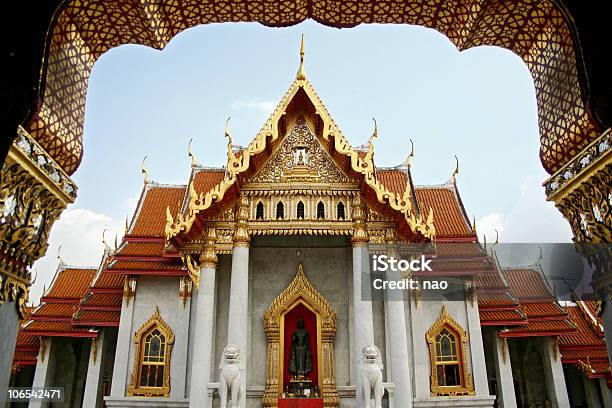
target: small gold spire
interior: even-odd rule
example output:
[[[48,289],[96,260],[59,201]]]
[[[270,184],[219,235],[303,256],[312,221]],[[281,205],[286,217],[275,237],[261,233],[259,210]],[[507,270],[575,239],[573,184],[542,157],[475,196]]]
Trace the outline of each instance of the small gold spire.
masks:
[[[296,79],[299,80],[305,80],[306,76],[304,68],[304,36],[303,33],[301,37],[300,58],[300,65],[296,75]]]
[[[128,221],[128,215],[126,215],[125,222],[124,236],[125,235],[129,234],[128,233],[129,226]]]
[[[148,171],[145,165],[145,161],[147,157],[146,155],[143,159],[141,166],[141,173],[143,174],[144,178],[144,182],[147,183],[149,182]]]
[[[475,214],[473,214],[473,223],[472,225],[473,231],[476,235],[477,233],[476,225],[477,227],[476,221]]]

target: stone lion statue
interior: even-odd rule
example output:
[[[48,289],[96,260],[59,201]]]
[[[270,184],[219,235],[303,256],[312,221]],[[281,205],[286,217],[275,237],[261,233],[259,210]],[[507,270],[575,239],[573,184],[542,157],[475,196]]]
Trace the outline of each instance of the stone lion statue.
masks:
[[[240,358],[240,350],[236,345],[229,344],[224,349],[220,366],[220,383],[219,387],[220,405],[221,408],[226,408],[228,405],[228,396],[231,403],[231,407],[234,408],[238,406],[238,401],[240,394],[240,385],[241,383],[239,362]]]
[[[373,396],[374,402],[374,408],[382,408],[382,399],[384,392],[382,373],[383,365],[380,351],[376,345],[371,344],[362,348],[362,358],[360,368],[362,379],[362,390],[366,407],[371,407],[371,399]]]

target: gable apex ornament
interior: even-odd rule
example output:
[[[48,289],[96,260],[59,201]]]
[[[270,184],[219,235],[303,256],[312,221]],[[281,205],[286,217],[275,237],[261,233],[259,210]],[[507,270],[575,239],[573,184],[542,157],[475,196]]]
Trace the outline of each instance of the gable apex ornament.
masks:
[[[304,68],[304,54],[305,56],[304,47],[304,36],[303,33],[301,37],[300,56],[300,65],[296,75],[296,79],[299,80],[305,80],[306,78],[306,74]]]

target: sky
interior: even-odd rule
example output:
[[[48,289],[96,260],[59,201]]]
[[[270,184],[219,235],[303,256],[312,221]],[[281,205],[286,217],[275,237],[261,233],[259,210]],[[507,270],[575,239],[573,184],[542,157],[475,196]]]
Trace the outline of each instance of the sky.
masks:
[[[83,161],[73,177],[79,188],[77,201],[68,207],[52,228],[47,255],[32,266],[39,277],[31,291],[31,300],[37,303],[44,286],[48,287],[57,268],[58,256],[69,265],[99,265],[103,249],[102,236],[111,247],[116,233],[120,240],[127,215],[132,216],[144,182],[140,170],[144,156],[151,180],[166,184],[186,184],[191,169],[186,147],[192,138],[192,149],[201,165],[220,166],[226,162],[225,118],[231,116],[230,125],[235,144],[246,145],[255,136],[293,80],[299,64],[300,35],[305,34],[305,65],[307,76],[346,137],[356,146],[366,143],[372,131],[372,116],[378,121],[379,136],[375,143],[375,161],[378,166],[396,166],[409,154],[411,138],[416,146],[412,172],[416,185],[445,183],[455,168],[455,154],[460,161],[459,190],[468,214],[476,219],[479,236],[493,241],[498,230],[500,242],[570,242],[572,230],[552,203],[546,202],[542,182],[548,177],[539,160],[539,138],[534,83],[524,62],[510,51],[495,47],[478,47],[460,52],[443,34],[421,27],[398,25],[367,25],[340,30],[309,21],[289,28],[268,28],[255,23],[215,24],[195,27],[178,34],[162,51],[137,45],[124,45],[106,52],[94,65],[89,81],[86,106]]]

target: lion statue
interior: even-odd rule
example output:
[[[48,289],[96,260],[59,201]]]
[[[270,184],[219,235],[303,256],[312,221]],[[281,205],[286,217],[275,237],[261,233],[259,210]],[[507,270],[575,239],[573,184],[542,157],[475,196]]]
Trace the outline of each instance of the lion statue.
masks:
[[[384,392],[382,372],[383,367],[381,354],[380,351],[376,345],[371,344],[362,348],[362,358],[360,367],[362,382],[362,390],[364,398],[365,407],[371,407],[371,399],[373,396],[374,402],[374,408],[382,408],[382,399]]]
[[[240,350],[236,345],[229,344],[224,349],[220,366],[220,383],[219,388],[220,404],[220,408],[227,408],[228,404],[228,396],[231,403],[231,407],[234,408],[238,406],[238,401],[240,393],[240,387],[241,381],[239,361],[240,359]]]

